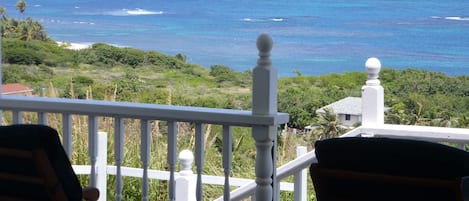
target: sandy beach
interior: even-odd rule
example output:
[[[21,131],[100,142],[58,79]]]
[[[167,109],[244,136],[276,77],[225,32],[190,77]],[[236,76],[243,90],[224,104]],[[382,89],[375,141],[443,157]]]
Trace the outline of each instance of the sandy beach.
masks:
[[[67,48],[67,49],[78,50],[90,48],[92,44],[88,43],[79,43],[63,42],[58,42],[56,43],[60,46],[63,46]]]

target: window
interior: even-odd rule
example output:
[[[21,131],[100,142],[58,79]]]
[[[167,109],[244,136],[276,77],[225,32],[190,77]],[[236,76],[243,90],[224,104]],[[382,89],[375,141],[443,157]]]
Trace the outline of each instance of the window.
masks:
[[[350,121],[351,119],[351,115],[350,114],[346,114],[345,116],[345,120]]]

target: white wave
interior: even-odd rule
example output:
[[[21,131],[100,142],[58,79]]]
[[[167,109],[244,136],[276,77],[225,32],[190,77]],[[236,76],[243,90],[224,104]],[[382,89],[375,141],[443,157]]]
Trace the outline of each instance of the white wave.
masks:
[[[92,22],[79,21],[75,21],[72,23],[77,24],[84,24],[93,25],[96,23]]]
[[[271,21],[277,22],[281,22],[285,20],[286,19],[280,18],[272,18]]]
[[[131,15],[159,15],[163,14],[163,11],[150,11],[142,9],[137,8],[133,10],[128,10],[127,13]]]
[[[105,15],[120,16],[126,16],[143,15],[160,15],[165,13],[162,11],[151,11],[143,9],[137,8],[135,9],[123,9],[106,12],[104,13]]]
[[[446,20],[450,20],[461,21],[469,21],[469,17],[465,17],[453,16],[448,16],[450,17],[445,17]]]
[[[243,18],[242,21],[251,22],[265,22],[269,21],[278,22],[282,22],[286,20],[283,18]]]
[[[267,21],[265,19],[261,19],[251,18],[243,18],[242,21],[251,22],[260,22]]]

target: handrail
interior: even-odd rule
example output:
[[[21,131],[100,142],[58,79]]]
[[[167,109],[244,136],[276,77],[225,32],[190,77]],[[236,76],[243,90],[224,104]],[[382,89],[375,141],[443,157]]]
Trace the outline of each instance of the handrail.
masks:
[[[363,134],[371,134],[375,137],[395,137],[413,139],[417,139],[433,141],[438,142],[451,142],[469,144],[469,129],[457,128],[440,127],[424,126],[402,125],[382,124],[384,125],[377,125],[363,126],[359,128],[359,132]]]
[[[0,104],[3,110],[16,110],[36,112],[65,113],[100,116],[121,117],[130,117],[136,119],[154,119],[166,121],[175,121],[201,123],[238,126],[245,126],[249,127],[257,125],[276,125],[288,122],[288,114],[284,113],[279,113],[268,115],[254,115],[251,111],[213,108],[167,105],[151,104],[128,102],[117,102],[98,100],[87,100],[58,98],[36,97],[14,96],[3,96],[0,99]]]
[[[426,126],[405,125],[384,124],[380,125],[373,125],[361,126],[341,136],[342,137],[353,137],[357,136],[372,137],[394,137],[410,139],[417,139],[438,142],[449,142],[458,143],[469,144],[469,129],[459,128],[440,127]]]

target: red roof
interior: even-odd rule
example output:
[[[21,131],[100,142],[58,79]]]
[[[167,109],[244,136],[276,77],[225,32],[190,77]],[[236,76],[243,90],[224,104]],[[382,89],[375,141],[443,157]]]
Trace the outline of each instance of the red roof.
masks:
[[[13,83],[9,84],[3,84],[2,87],[2,94],[8,94],[24,92],[30,92],[34,90],[29,87],[18,83]]]

